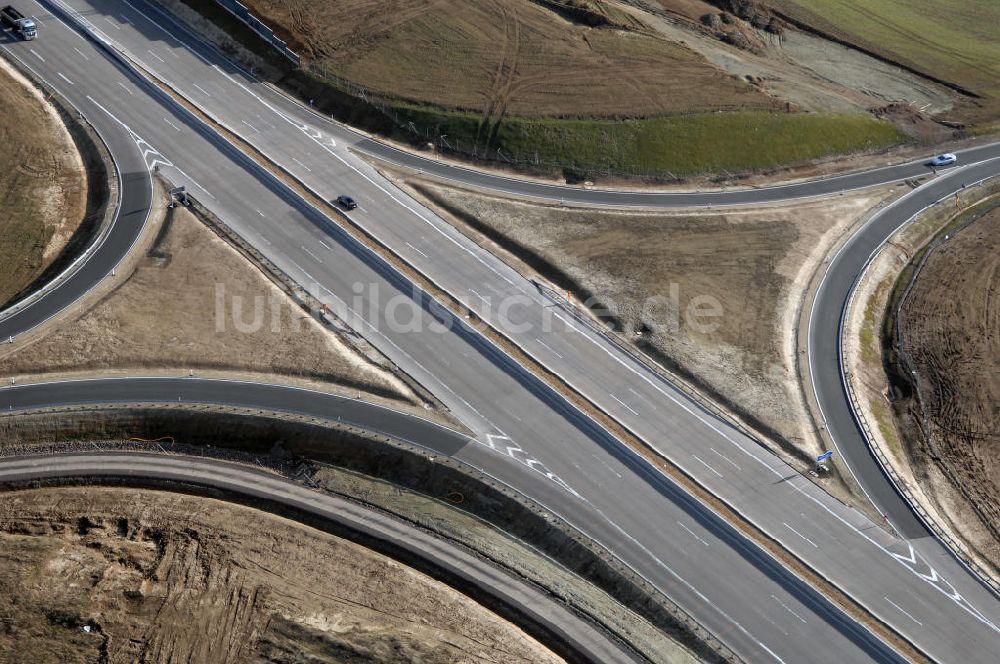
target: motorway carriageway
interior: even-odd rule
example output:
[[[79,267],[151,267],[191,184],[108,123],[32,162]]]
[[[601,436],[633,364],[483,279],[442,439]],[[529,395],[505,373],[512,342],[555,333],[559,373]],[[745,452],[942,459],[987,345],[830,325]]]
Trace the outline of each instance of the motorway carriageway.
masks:
[[[460,321],[454,321],[387,266],[154,92],[37,4],[31,10],[44,21],[45,39],[6,47],[78,106],[105,135],[125,134],[137,144],[148,168],[155,164],[176,183],[187,185],[204,203],[301,284],[318,284],[337,312],[446,403],[478,436],[455,455],[524,491],[596,539],[653,582],[749,661],[891,661],[895,657],[863,630],[620,445]],[[475,288],[482,298],[519,297],[519,305],[510,312],[513,323],[534,323],[534,335],[512,338],[770,534],[936,658],[989,662],[990,645],[996,645],[996,601],[932,540],[898,541],[834,500],[724,422],[718,421],[590,330],[567,318],[560,330],[541,331],[542,308],[552,306],[534,287],[409,199],[316,127],[299,127],[225,62],[197,49],[182,31],[169,36],[126,3],[72,2],[79,13],[191,99],[242,135],[329,199],[347,189],[363,205],[356,219],[449,292]],[[399,292],[422,305],[413,314],[420,331],[397,332],[368,319],[381,310],[351,288],[357,283],[377,285],[383,297]],[[444,321],[452,328],[438,333],[430,328]],[[149,175],[127,170],[125,178]]]

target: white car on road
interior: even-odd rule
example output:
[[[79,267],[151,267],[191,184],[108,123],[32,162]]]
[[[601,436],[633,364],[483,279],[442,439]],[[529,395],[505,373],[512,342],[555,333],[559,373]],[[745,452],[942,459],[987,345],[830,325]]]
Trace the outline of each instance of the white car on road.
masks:
[[[946,153],[934,157],[930,162],[930,166],[934,168],[953,164],[957,162],[957,155],[950,153]]]

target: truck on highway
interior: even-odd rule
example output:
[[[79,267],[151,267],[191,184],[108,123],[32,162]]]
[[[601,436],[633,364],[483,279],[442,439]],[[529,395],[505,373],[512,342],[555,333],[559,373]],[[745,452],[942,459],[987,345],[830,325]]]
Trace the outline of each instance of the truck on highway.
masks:
[[[37,28],[34,20],[23,15],[15,8],[11,5],[3,7],[0,11],[0,18],[5,28],[10,28],[24,40],[34,40],[37,36]]]

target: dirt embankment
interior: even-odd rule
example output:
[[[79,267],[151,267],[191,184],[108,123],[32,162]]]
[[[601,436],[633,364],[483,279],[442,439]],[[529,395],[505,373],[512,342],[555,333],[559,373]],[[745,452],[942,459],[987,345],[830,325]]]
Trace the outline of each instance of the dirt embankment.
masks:
[[[0,87],[4,92],[4,105],[0,120],[0,207],[4,211],[0,221],[0,308],[4,308],[32,285],[55,263],[80,228],[88,211],[88,177],[77,145],[59,113],[34,86],[0,58]],[[88,154],[88,159],[99,158]]]
[[[258,662],[447,663],[456,662],[553,663],[562,661],[514,626],[443,584],[361,546],[273,515],[217,500],[155,491],[92,487],[30,490],[5,494],[0,514],[0,555],[5,571],[0,580],[0,655],[4,662]]]
[[[604,321],[625,339],[675,373],[692,382],[777,443],[782,456],[801,466],[822,449],[801,397],[796,330],[803,301],[812,275],[841,234],[903,188],[895,186],[827,199],[753,209],[669,211],[602,211],[526,203],[443,186],[415,176],[406,180],[412,193],[526,274],[539,274],[595,311],[609,309]],[[706,304],[717,305],[721,315],[705,320],[688,312]]]
[[[0,375],[23,379],[82,372],[89,374],[184,373],[249,374],[268,381],[285,380],[386,400],[399,407],[433,415],[421,407],[421,399],[386,366],[380,366],[357,350],[349,338],[329,330],[282,291],[240,253],[183,207],[170,210],[161,228],[155,222],[147,234],[148,246],[132,272],[120,275],[119,282],[99,299],[51,332],[32,341],[0,349]]]
[[[904,433],[904,444],[912,469],[925,491],[951,525],[981,555],[1000,571],[1000,378],[1000,206],[995,206],[931,252],[917,275],[899,313],[899,328],[904,355],[896,375],[914,370],[917,391],[895,405]]]

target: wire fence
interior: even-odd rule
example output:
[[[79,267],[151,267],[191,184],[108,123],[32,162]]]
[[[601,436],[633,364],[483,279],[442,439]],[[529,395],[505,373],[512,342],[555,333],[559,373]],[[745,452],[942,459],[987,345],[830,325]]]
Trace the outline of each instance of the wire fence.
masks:
[[[283,55],[298,65],[301,59],[298,53],[291,50],[286,42],[277,37],[272,29],[252,14],[246,6],[236,0],[216,0],[217,4],[228,11],[238,19],[248,26],[264,39],[270,43]]]

